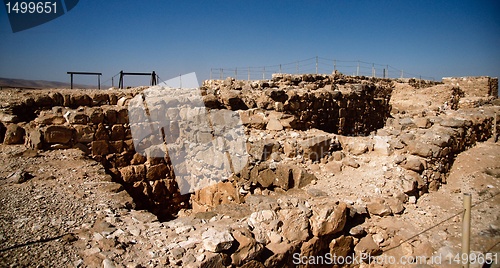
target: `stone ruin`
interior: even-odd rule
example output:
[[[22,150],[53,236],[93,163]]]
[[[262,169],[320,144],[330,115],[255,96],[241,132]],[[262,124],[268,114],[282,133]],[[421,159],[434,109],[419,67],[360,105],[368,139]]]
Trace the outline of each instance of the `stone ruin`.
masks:
[[[306,256],[329,252],[341,257],[351,252],[380,254],[380,248],[372,246],[364,231],[355,228],[365,217],[401,214],[407,202],[413,202],[428,191],[436,191],[444,183],[456,155],[479,142],[496,135],[495,109],[484,109],[465,112],[458,109],[493,102],[498,94],[498,80],[487,77],[462,79],[446,78],[446,106],[431,107],[424,111],[394,111],[391,98],[399,82],[421,90],[441,83],[411,80],[406,83],[398,80],[347,76],[336,73],[331,75],[300,75],[274,74],[271,80],[243,81],[232,79],[205,81],[199,91],[203,103],[191,99],[182,89],[149,97],[147,111],[153,130],[164,129],[164,142],[172,145],[180,136],[191,143],[184,146],[163,148],[164,143],[143,135],[144,141],[135,141],[133,132],[143,130],[145,125],[130,123],[129,117],[145,116],[132,105],[140,99],[147,88],[101,91],[78,91],[64,90],[41,94],[35,91],[22,91],[25,96],[18,101],[1,105],[0,142],[7,144],[23,143],[39,151],[77,148],[104,166],[113,179],[123,185],[135,201],[126,205],[131,209],[147,209],[176,228],[186,222],[193,240],[170,244],[168,251],[183,248],[182,254],[172,255],[172,263],[202,267],[217,267],[231,265],[238,267],[277,267],[291,265],[292,254],[298,252]],[[373,154],[394,164],[372,173],[390,181],[373,193],[352,193],[352,199],[329,196],[308,187],[320,182],[326,176],[341,178],[343,171],[355,172],[366,166],[362,159],[365,154]],[[214,144],[230,130],[217,128],[217,119],[230,129],[237,129],[245,138],[243,144],[228,145],[225,150],[245,155],[244,162],[234,155],[228,156],[192,145],[202,143]],[[193,184],[187,176],[204,177],[214,166],[218,167],[212,176],[219,179],[207,186],[183,190],[183,180],[190,188]],[[206,250],[208,255],[201,263],[186,257],[200,249]],[[178,164],[176,158],[183,154],[184,159],[201,159],[213,167],[194,161]],[[219,218],[221,224],[215,225],[212,218],[218,214],[229,214],[236,219]],[[458,104],[466,97],[474,97],[472,104]],[[218,172],[225,169],[233,171],[228,174]],[[186,124],[175,124],[181,118]]]

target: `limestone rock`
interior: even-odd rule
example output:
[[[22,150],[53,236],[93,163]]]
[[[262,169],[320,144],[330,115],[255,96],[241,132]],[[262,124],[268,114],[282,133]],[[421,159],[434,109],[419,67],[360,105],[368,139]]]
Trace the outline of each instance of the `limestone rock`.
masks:
[[[374,215],[381,216],[381,217],[388,216],[392,214],[392,211],[389,205],[379,202],[372,202],[367,204],[367,208],[370,215]]]
[[[25,130],[21,127],[16,124],[11,124],[7,126],[4,139],[4,144],[21,144],[24,142]]]
[[[231,256],[233,266],[234,265],[239,266],[242,264],[254,259],[259,256],[264,248],[262,244],[256,242],[255,238],[252,238],[252,234],[247,230],[236,230],[232,232],[232,235],[238,243],[238,247],[235,252]]]
[[[292,262],[292,254],[297,251],[300,245],[299,242],[290,243],[284,242],[279,243],[270,243],[266,245],[266,249],[270,251],[272,255],[266,259],[265,263],[264,263],[266,267],[285,267]]]
[[[271,118],[267,124],[266,129],[268,130],[279,131],[283,130],[283,126],[278,119],[272,118]]]
[[[373,256],[381,255],[382,251],[379,246],[375,243],[372,237],[372,235],[367,235],[361,239],[355,247],[354,250],[357,255],[367,254]]]
[[[343,230],[346,222],[347,216],[346,214],[347,210],[347,206],[344,202],[337,205],[330,202],[322,204],[318,204],[313,207],[313,215],[310,220],[312,232],[313,236],[321,236],[333,234],[337,233]]]
[[[330,152],[330,146],[332,142],[331,138],[327,136],[317,136],[298,142],[303,152],[304,158],[313,160],[314,161],[318,161]]]
[[[350,157],[346,157],[348,158],[344,158],[342,162],[344,166],[350,166],[348,167],[358,168],[360,166],[358,162],[354,159]]]
[[[369,149],[367,144],[358,142],[353,142],[348,145],[349,152],[354,155],[360,155],[365,153],[368,152]]]
[[[204,249],[215,253],[227,250],[233,245],[234,239],[230,232],[227,230],[219,231],[213,228],[209,228],[208,230],[202,233],[203,245]]]
[[[401,214],[404,210],[405,208],[402,201],[400,199],[394,198],[388,198],[385,202],[390,208],[393,214]]]
[[[405,161],[403,161],[400,165],[406,169],[414,171],[420,173],[424,170],[424,166],[422,162],[422,161],[426,161],[418,157],[409,155],[411,156],[407,156]]]
[[[45,129],[44,134],[44,138],[45,142],[52,144],[57,143],[62,144],[66,144],[70,142],[73,138],[73,131],[70,127],[53,125],[54,126],[49,126]]]
[[[283,209],[278,212],[280,220],[283,222],[282,230],[282,234],[287,240],[292,242],[297,241],[306,241],[309,237],[309,222],[307,213],[297,208],[292,209]]]
[[[340,237],[333,239],[332,240],[329,245],[330,253],[333,256],[341,257],[339,256],[345,257],[348,255],[351,250],[353,242],[354,239],[350,236],[346,236],[342,235]]]
[[[76,133],[76,139],[75,139],[77,142],[86,143],[92,142],[94,137],[94,132],[92,128],[92,127],[85,125],[76,125],[74,126]]]

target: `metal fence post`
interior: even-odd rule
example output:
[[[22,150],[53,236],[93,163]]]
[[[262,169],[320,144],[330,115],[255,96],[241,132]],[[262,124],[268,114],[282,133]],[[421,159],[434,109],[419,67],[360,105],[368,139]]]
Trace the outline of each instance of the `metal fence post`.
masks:
[[[318,74],[318,56],[316,56],[316,74]]]

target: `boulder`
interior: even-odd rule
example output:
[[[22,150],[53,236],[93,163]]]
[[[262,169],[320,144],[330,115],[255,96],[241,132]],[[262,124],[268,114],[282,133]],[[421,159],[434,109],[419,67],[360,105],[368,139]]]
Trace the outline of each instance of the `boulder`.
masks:
[[[95,156],[102,155],[100,156],[108,154],[109,150],[109,146],[108,142],[104,140],[99,140],[101,141],[93,141],[91,144],[91,154]]]
[[[237,230],[232,232],[232,236],[237,241],[238,247],[235,252],[231,255],[232,265],[239,266],[251,260],[255,259],[263,252],[264,246],[256,241],[252,236],[252,235],[249,231],[245,229]]]
[[[369,148],[367,144],[358,142],[353,142],[348,145],[348,149],[350,153],[357,156],[365,153],[368,152]]]
[[[268,250],[272,255],[266,259],[265,263],[264,263],[266,267],[287,267],[292,261],[294,251],[295,253],[299,249],[300,243],[298,242],[294,242],[290,243],[286,242],[282,242],[278,243],[270,243],[266,245],[266,250]]]
[[[139,180],[135,175],[133,166],[127,166],[125,167],[124,167],[119,170],[121,177],[125,183],[132,183]]]
[[[360,165],[359,164],[354,158],[348,157],[346,158],[344,158],[342,162],[344,166],[347,166],[355,168],[359,168]]]
[[[372,202],[367,204],[367,209],[370,215],[374,215],[382,217],[391,215],[392,213],[392,211],[389,205],[386,204],[381,202]]]
[[[229,249],[233,245],[234,239],[230,232],[227,230],[219,231],[214,228],[207,228],[209,229],[202,233],[203,244],[203,248],[208,251],[216,253],[224,251]]]
[[[279,131],[283,130],[283,126],[278,119],[272,118],[271,118],[267,124],[266,129],[268,130]]]
[[[347,213],[347,206],[344,202],[337,205],[328,201],[327,203],[321,203],[316,204],[313,208],[313,214],[310,221],[313,236],[323,236],[337,233],[343,230],[346,222]]]
[[[346,236],[342,235],[339,237],[331,240],[329,247],[331,256],[342,257],[346,257],[351,251],[351,249],[353,244],[353,240],[355,240],[350,236]]]
[[[359,256],[367,256],[365,255],[375,256],[379,255],[383,252],[382,251],[379,246],[375,243],[372,237],[373,236],[369,234],[361,239],[355,247],[354,249],[355,253]]]
[[[308,239],[310,235],[309,232],[309,226],[308,213],[298,208],[291,209],[283,209],[278,212],[279,218],[283,223],[282,227],[282,231],[281,235],[289,241],[291,242],[300,241],[304,241]]]
[[[239,196],[237,194],[237,190],[231,182],[218,182],[218,183],[205,187],[197,191],[191,196],[191,200],[193,205],[193,212],[204,212],[209,210],[220,204],[227,204],[233,201],[239,200]]]
[[[5,131],[4,141],[3,139],[4,144],[20,144],[24,143],[25,130],[21,127],[16,124],[11,124],[9,125],[8,125]]]
[[[304,158],[313,160],[314,161],[318,161],[330,152],[330,146],[332,142],[331,138],[327,136],[318,135],[318,136],[307,139],[299,142],[299,145],[303,152]]]
[[[405,158],[407,159],[400,163],[400,165],[404,168],[408,170],[411,170],[416,172],[421,173],[424,169],[423,161],[426,161],[422,159],[419,157],[410,155]]]

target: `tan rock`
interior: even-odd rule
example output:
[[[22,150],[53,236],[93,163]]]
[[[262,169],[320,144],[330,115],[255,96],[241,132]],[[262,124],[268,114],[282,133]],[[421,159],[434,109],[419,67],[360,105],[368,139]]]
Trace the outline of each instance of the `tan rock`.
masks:
[[[44,138],[45,142],[52,144],[57,143],[62,144],[66,144],[70,142],[72,140],[73,136],[73,129],[69,127],[65,126],[59,126],[53,125],[55,126],[48,126],[44,131]]]
[[[231,256],[233,266],[234,265],[239,266],[251,260],[255,259],[263,252],[264,246],[256,241],[252,236],[252,234],[246,229],[242,229],[238,230],[232,231],[232,235],[238,243],[238,247],[235,252]]]
[[[374,215],[381,216],[381,217],[388,216],[392,214],[392,211],[389,205],[383,203],[377,202],[372,202],[367,204],[367,209],[370,215]]]
[[[354,250],[356,254],[360,256],[364,254],[369,254],[367,255],[375,256],[379,255],[383,252],[382,251],[379,246],[375,243],[372,237],[373,236],[369,234],[361,239],[355,247]]]
[[[341,256],[345,258],[351,251],[353,242],[354,239],[350,236],[346,236],[342,235],[340,237],[333,239],[332,240],[329,245],[330,253],[333,256],[331,257],[335,256],[339,257]]]
[[[321,204],[317,204],[313,208],[313,215],[310,220],[312,234],[315,236],[323,236],[337,233],[343,230],[346,222],[347,216],[346,214],[347,210],[347,206],[344,202],[337,205],[331,202]]]
[[[283,209],[278,212],[279,218],[283,223],[282,230],[282,236],[286,238],[287,240],[292,242],[297,241],[306,241],[309,237],[309,221],[307,216],[305,212],[297,208],[292,209]]]
[[[20,144],[24,143],[25,130],[21,127],[16,124],[11,124],[7,126],[4,139],[4,144]]]
[[[267,124],[266,129],[268,130],[279,131],[283,130],[283,127],[279,120],[274,118],[271,118]]]

